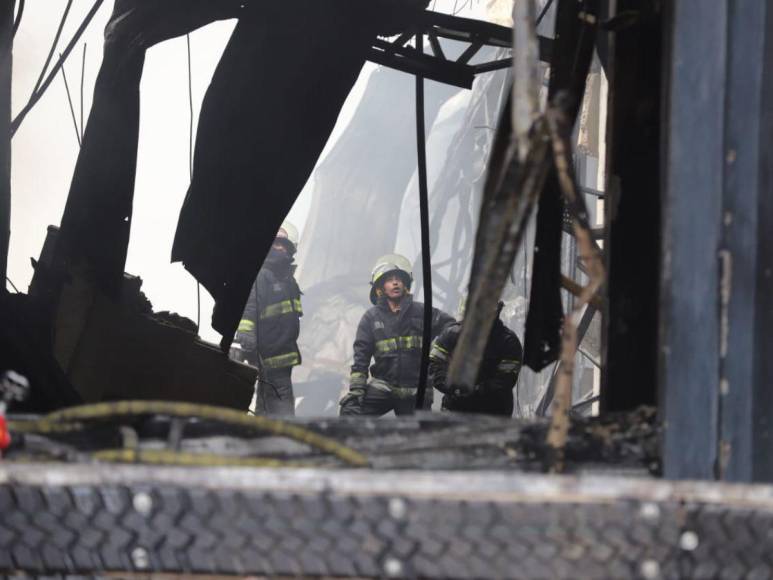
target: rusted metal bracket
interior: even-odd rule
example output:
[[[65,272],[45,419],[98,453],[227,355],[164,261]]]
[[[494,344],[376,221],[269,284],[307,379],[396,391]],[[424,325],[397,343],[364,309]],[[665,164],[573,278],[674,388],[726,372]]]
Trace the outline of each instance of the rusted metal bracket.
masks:
[[[573,318],[578,316],[581,309],[589,302],[604,283],[606,276],[601,252],[592,237],[584,198],[579,194],[576,177],[573,172],[571,158],[571,133],[574,120],[557,108],[549,108],[546,114],[553,150],[553,156],[565,204],[573,219],[574,235],[577,241],[581,259],[585,266],[589,277],[589,283],[582,290],[573,311],[565,316],[562,331],[562,346],[560,364],[555,374],[556,383],[551,424],[548,436],[548,445],[555,454],[553,463],[550,467],[551,471],[559,472],[563,470],[565,449],[569,428],[569,412],[571,405],[571,392],[574,370],[574,362],[578,344],[578,329]]]
[[[475,64],[470,64],[473,58],[485,47],[512,48],[512,32],[510,28],[476,20],[468,19],[427,11],[422,18],[415,30],[401,34],[388,40],[376,39],[366,57],[372,62],[411,74],[420,75],[430,80],[470,89],[477,74],[508,68],[512,66],[512,59],[506,58]],[[467,48],[455,59],[449,59],[442,48],[440,38],[468,44]],[[549,62],[552,49],[552,38],[538,37],[540,61]],[[414,49],[416,37],[428,37],[431,53],[426,54]]]
[[[563,232],[568,234],[574,237],[573,219],[570,213],[566,211],[564,213],[562,227]],[[596,241],[604,239],[605,231],[605,227],[600,227],[598,228],[591,228],[589,229],[592,239],[597,247]],[[585,193],[582,187],[578,186],[578,192]]]
[[[568,291],[571,294],[576,297],[580,297],[584,288],[583,286],[574,280],[562,274],[561,279],[561,287]],[[602,310],[603,308],[603,298],[597,294],[595,294],[589,299],[589,303],[593,305],[595,309]]]

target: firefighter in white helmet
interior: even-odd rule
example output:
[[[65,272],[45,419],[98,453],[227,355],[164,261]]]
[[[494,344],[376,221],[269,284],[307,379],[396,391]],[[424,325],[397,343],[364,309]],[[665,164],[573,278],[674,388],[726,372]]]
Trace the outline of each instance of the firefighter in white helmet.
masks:
[[[295,414],[295,402],[291,377],[293,367],[301,364],[301,357],[297,343],[302,313],[300,289],[294,277],[295,269],[294,259],[298,246],[298,231],[290,222],[284,222],[278,231],[276,237],[253,286],[237,331],[236,341],[240,344],[243,358],[262,369],[258,384],[257,409],[259,413],[286,416]]]
[[[392,254],[379,258],[372,272],[370,298],[374,306],[364,314],[359,324],[354,345],[354,362],[351,368],[349,393],[340,401],[341,415],[365,415],[380,416],[392,410],[399,415],[413,413],[421,363],[424,316],[424,305],[413,301],[410,289],[413,280],[410,262],[403,256]],[[454,321],[452,317],[437,309],[433,309],[432,338]]]

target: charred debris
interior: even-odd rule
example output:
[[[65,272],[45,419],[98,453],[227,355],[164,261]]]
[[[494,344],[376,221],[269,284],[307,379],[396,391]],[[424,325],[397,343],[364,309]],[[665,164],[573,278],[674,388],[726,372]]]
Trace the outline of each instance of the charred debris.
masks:
[[[185,2],[147,3],[117,0],[106,33],[104,57],[61,225],[50,230],[28,293],[0,296],[0,369],[12,369],[29,378],[32,396],[15,411],[41,414],[79,404],[140,398],[247,409],[256,372],[225,357],[251,284],[275,233],[311,173],[363,63],[369,61],[415,76],[423,264],[430,264],[423,89],[425,79],[468,89],[478,74],[510,69],[512,90],[499,118],[482,194],[464,326],[448,380],[466,385],[475,379],[495,308],[533,216],[536,224],[530,304],[525,329],[525,363],[534,370],[556,366],[539,410],[552,415],[549,423],[423,417],[395,422],[391,433],[386,423],[298,420],[305,432],[345,444],[383,467],[474,465],[571,471],[580,461],[632,466],[669,477],[761,481],[773,481],[773,462],[769,453],[773,407],[771,247],[773,213],[768,199],[773,108],[773,15],[765,3],[557,0],[537,15],[532,2],[515,2],[513,29],[432,12],[426,0],[326,3]],[[145,50],[154,45],[225,17],[239,19],[204,100],[195,151],[193,177],[180,216],[172,253],[216,299],[212,325],[224,336],[219,348],[202,342],[187,323],[154,314],[141,296],[138,280],[124,274],[137,155],[139,93]],[[0,15],[0,121],[9,137],[0,143],[0,255],[4,277],[10,219],[10,138],[48,85],[44,81],[20,115],[11,120],[10,91],[13,37],[24,3],[6,2]],[[595,57],[607,78],[604,191],[582,186],[572,159],[588,76]],[[602,315],[601,386],[591,400],[571,401],[575,353],[596,313]],[[309,452],[318,442],[300,438],[297,449],[260,441],[247,445],[240,456],[326,463]],[[135,437],[163,438],[172,449],[182,449],[179,422],[157,417],[135,426]],[[58,435],[59,452],[68,457],[99,453],[82,433]],[[561,232],[573,235],[578,266],[573,274],[561,271]],[[203,418],[199,435],[244,428],[230,416]],[[126,431],[98,422],[115,449],[133,449]],[[513,48],[513,56],[471,64],[484,47]],[[589,221],[588,195],[604,199],[603,229]],[[551,37],[537,35],[535,23],[549,11],[555,23]],[[467,45],[456,59],[444,54],[444,39]],[[111,408],[109,416],[144,417],[149,411]],[[432,302],[431,268],[424,268],[425,303]],[[596,403],[601,417],[577,419]],[[563,307],[561,288],[573,295],[571,309]],[[213,458],[222,451],[212,442],[202,444]],[[455,452],[454,441],[479,441]],[[311,102],[308,87],[324,87]],[[77,33],[51,74],[77,42]],[[262,163],[249,162],[258,150]]]

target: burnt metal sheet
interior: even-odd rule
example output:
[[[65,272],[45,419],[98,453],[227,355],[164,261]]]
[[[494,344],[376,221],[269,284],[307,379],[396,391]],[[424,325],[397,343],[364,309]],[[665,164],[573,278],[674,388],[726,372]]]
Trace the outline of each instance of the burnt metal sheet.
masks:
[[[212,324],[223,336],[223,346],[230,344],[252,282],[277,230],[307,180],[333,128],[339,112],[366,59],[366,54],[377,34],[382,33],[385,8],[340,0],[332,4],[308,0],[248,7],[238,23],[216,71],[203,104],[197,138],[193,179],[182,209],[171,258],[180,262],[205,286],[216,301]],[[397,3],[404,8],[425,7],[426,1]]]
[[[156,43],[183,34],[210,22],[237,15],[242,3],[231,0],[215,3],[204,0],[149,3],[132,0],[117,0],[106,29],[103,60],[95,85],[92,107],[77,160],[61,225],[61,232],[57,248],[57,269],[84,262],[98,286],[112,296],[117,296],[120,292],[130,232],[137,154],[139,123],[139,89],[146,49]]]
[[[104,58],[96,84],[93,104],[62,221],[56,268],[68,269],[83,264],[98,287],[109,295],[119,296],[130,230],[139,120],[139,88],[146,49],[154,44],[185,33],[214,20],[237,16],[239,21],[207,93],[200,120],[193,181],[184,205],[173,250],[173,259],[181,261],[212,293],[217,303],[213,324],[230,341],[250,286],[277,227],[297,196],[333,127],[339,111],[363,63],[365,51],[378,34],[393,34],[406,28],[426,8],[427,0],[364,3],[344,0],[324,4],[308,0],[281,3],[181,1],[154,3],[119,0],[107,27]]]
[[[718,358],[720,345],[719,302],[720,271],[717,253],[721,237],[724,152],[728,1],[706,2],[699,0],[687,0],[673,5],[667,126],[667,164],[665,169],[663,250],[662,261],[659,363],[666,427],[664,450],[665,473],[668,477],[714,479],[717,461],[719,385]]]
[[[159,400],[189,402],[220,406],[246,411],[254,394],[257,369],[231,360],[223,355],[216,346],[199,341],[194,331],[184,326],[184,320],[163,320],[159,314],[154,317],[136,312],[122,304],[116,304],[99,294],[92,297],[89,307],[79,312],[78,297],[67,284],[62,296],[62,305],[75,314],[78,333],[71,333],[71,356],[59,360],[69,379],[85,402],[125,400]],[[126,299],[129,293],[125,288],[123,293]]]
[[[723,208],[723,238],[720,259],[722,265],[720,325],[727,324],[721,328],[720,343],[720,478],[735,481],[773,481],[773,469],[771,424],[773,363],[770,354],[773,350],[773,310],[772,306],[773,284],[769,273],[773,270],[773,205],[771,201],[771,152],[773,148],[773,39],[773,11],[768,3],[742,3],[729,6],[724,182]]]

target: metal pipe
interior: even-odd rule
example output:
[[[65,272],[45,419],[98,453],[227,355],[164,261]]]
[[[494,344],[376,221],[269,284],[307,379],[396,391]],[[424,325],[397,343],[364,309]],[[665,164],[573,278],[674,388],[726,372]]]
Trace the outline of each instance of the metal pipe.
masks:
[[[418,170],[421,234],[423,287],[424,299],[424,312],[422,354],[419,381],[416,398],[416,409],[423,409],[426,392],[430,344],[432,336],[433,309],[432,304],[432,284],[431,271],[429,211],[426,154],[426,133],[424,107],[424,77],[416,74],[416,115],[417,137]],[[423,51],[423,34],[416,34],[416,51]]]

